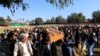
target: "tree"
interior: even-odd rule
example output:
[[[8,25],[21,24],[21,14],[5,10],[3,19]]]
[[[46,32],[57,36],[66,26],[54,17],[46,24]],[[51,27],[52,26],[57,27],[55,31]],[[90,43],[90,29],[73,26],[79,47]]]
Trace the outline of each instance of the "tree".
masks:
[[[4,21],[6,21],[6,25],[10,25],[12,22],[12,18],[11,20],[10,16],[7,16],[6,20]]]
[[[18,8],[22,8],[25,12],[25,10],[30,7],[28,7],[29,5],[28,4],[23,1],[25,0],[0,0],[0,5],[5,8],[7,8],[11,11],[12,15],[14,15],[13,12],[14,14],[16,9],[17,10]],[[46,0],[46,2],[49,2],[51,4],[57,6],[55,7],[64,8],[65,6],[69,6],[69,5],[74,3],[72,1],[74,0]]]
[[[8,15],[6,20],[10,22],[12,22],[12,18],[11,20],[10,15],[9,17]]]
[[[35,20],[31,20],[29,23],[30,25],[34,25],[35,24]]]
[[[92,22],[97,23],[99,23],[100,21],[100,11],[94,11],[92,14]]]
[[[20,6],[23,10],[27,10],[26,9],[28,6],[28,4],[23,2],[25,1],[23,0],[0,0],[0,4],[2,7],[7,8],[11,11],[12,14],[16,12],[14,11],[17,10]]]
[[[72,23],[75,22],[73,23],[80,22],[84,22],[85,20],[85,16],[81,13],[73,13],[67,17],[67,21],[71,23]]]
[[[51,24],[51,20],[47,20],[43,23],[46,24]]]
[[[43,22],[42,18],[41,17],[37,17],[35,20],[35,24],[37,25],[41,25]]]
[[[56,16],[55,20],[57,24],[65,22],[66,21],[61,15],[57,17]]]
[[[56,23],[55,20],[55,18],[53,17],[51,18],[51,22],[52,24]]]
[[[67,6],[68,8],[69,5],[73,5],[73,0],[46,0],[46,1],[55,6],[61,8],[63,8]]]
[[[2,17],[0,17],[0,24],[3,25],[5,24],[5,19]]]
[[[0,17],[0,21],[5,22],[5,19],[2,17]]]

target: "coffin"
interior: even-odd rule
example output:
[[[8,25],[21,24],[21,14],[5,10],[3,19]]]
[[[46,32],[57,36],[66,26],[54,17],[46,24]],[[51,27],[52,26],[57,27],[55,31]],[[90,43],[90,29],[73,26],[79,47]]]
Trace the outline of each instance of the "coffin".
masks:
[[[64,36],[63,33],[57,30],[52,28],[48,28],[47,30],[49,34],[50,38],[50,41],[53,42],[54,42],[60,39],[63,39]]]

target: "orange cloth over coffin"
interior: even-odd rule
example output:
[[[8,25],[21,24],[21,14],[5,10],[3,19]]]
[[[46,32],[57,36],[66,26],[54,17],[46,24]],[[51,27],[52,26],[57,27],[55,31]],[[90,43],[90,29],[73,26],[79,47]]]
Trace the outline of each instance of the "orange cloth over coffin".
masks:
[[[47,30],[50,36],[50,41],[53,42],[54,42],[60,39],[63,39],[64,35],[63,37],[63,33],[57,30],[50,28],[47,29]]]

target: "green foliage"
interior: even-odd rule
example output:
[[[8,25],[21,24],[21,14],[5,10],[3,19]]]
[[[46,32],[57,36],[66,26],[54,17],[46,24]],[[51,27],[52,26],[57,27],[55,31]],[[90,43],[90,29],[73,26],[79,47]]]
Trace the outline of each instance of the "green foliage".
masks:
[[[5,22],[1,22],[0,20],[0,25],[5,25]]]
[[[42,18],[41,17],[37,17],[35,20],[35,24],[37,25],[41,25],[43,22]]]
[[[5,8],[8,8],[14,16],[13,12],[14,13],[16,12],[14,11],[18,9],[19,8],[23,8],[21,9],[26,10],[28,6],[28,4],[23,2],[25,0],[0,0],[0,5]]]
[[[71,23],[74,22],[74,23],[79,22],[84,22],[85,20],[85,16],[81,13],[73,13],[67,17],[67,21]]]
[[[51,24],[52,23],[51,20],[45,20],[47,21],[43,23],[45,24]]]
[[[58,16],[54,18],[53,16],[50,20],[48,20],[44,23],[46,24],[59,24],[66,23],[65,17],[64,19],[61,15]]]
[[[31,20],[29,23],[30,25],[34,25],[35,24],[35,20]]]
[[[65,21],[66,21],[61,15],[57,17],[56,16],[55,20],[57,24],[62,23]]]
[[[68,7],[69,5],[73,5],[73,0],[46,0],[46,1],[55,6],[61,8]]]
[[[94,11],[92,15],[92,22],[96,23],[100,23],[100,11]]]
[[[6,23],[4,18],[2,17],[0,17],[0,24],[3,25]]]
[[[5,22],[5,19],[2,17],[0,17],[0,21]]]

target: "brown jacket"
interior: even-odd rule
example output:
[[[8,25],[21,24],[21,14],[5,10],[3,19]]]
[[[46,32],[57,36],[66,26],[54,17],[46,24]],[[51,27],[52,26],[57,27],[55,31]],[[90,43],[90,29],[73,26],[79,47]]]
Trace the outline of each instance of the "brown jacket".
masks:
[[[54,56],[63,56],[62,49],[62,47],[61,46],[57,46],[56,44],[55,49],[55,51]]]

